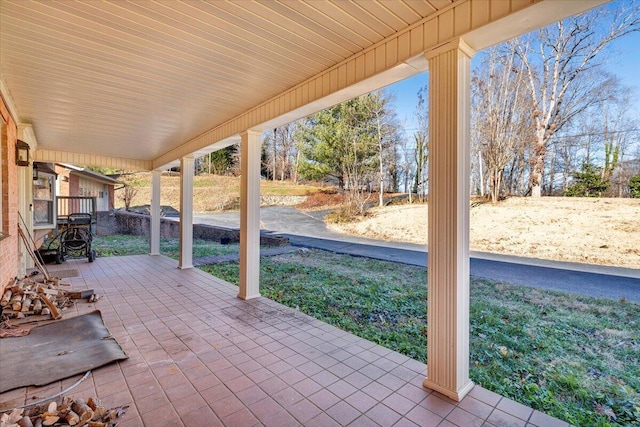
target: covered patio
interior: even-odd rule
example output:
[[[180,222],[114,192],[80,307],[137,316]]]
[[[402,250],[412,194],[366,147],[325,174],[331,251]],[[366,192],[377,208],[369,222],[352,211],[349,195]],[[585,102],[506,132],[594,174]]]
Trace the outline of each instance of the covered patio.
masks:
[[[100,309],[106,325],[130,358],[95,370],[89,377],[66,394],[77,397],[96,396],[109,406],[130,405],[120,426],[269,426],[280,427],[301,425],[308,426],[505,426],[552,427],[569,425],[477,386],[459,403],[423,387],[426,366],[405,356],[350,334],[265,298],[243,301],[237,298],[237,288],[198,269],[175,269],[175,261],[166,257],[130,256],[98,259],[94,264],[81,260],[50,268],[52,275],[58,269],[77,268],[79,276],[67,279],[75,289],[91,288],[104,297],[94,304],[78,302],[73,310],[78,314]],[[80,375],[45,387],[22,388],[0,394],[1,410],[29,403],[55,394],[77,382]]]
[[[470,60],[477,51],[601,4],[605,0],[449,0],[232,2],[80,1],[72,2],[0,0],[0,135],[0,288],[4,289],[13,277],[23,275],[33,265],[17,235],[20,216],[26,233],[34,235],[31,188],[33,161],[152,171],[150,256],[101,260],[93,265],[77,264],[82,276],[72,281],[107,295],[98,304],[110,329],[132,357],[128,361],[96,371],[92,381],[82,383],[113,404],[135,402],[124,425],[157,425],[156,420],[180,418],[185,425],[202,425],[198,420],[211,418],[227,425],[352,424],[481,425],[485,423],[523,425],[554,425],[540,414],[474,386],[469,377],[469,132]],[[261,133],[427,70],[429,85],[429,163],[428,367],[260,298],[259,228]],[[193,175],[196,158],[236,143],[241,146],[240,281],[239,290],[192,268]],[[176,165],[181,168],[180,255],[179,263],[159,256],[161,172]],[[30,391],[12,392],[10,398],[28,399]]]

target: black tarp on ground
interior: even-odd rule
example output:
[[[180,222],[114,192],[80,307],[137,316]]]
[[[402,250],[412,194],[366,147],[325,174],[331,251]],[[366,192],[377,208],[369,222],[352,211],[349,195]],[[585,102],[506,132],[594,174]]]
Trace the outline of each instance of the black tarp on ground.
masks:
[[[86,314],[33,328],[27,336],[0,339],[0,393],[24,386],[40,386],[100,367],[111,362],[128,358],[117,342],[112,337],[104,324],[99,310]]]

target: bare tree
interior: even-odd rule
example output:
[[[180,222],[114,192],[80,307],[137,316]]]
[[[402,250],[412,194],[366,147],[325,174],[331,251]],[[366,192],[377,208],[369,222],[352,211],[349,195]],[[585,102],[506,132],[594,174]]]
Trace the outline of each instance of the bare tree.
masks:
[[[533,37],[527,36],[517,39],[513,45],[516,52],[524,64],[533,108],[535,136],[534,155],[532,159],[531,194],[535,197],[540,197],[548,145],[554,135],[576,116],[598,101],[597,93],[601,84],[589,76],[596,67],[605,47],[618,38],[640,29],[640,16],[638,4],[630,6],[625,2],[619,2],[604,8],[600,8],[566,20],[537,31]],[[606,31],[600,30],[605,22],[609,24]]]
[[[134,185],[138,183],[133,175],[129,174],[125,175],[124,174],[120,176],[120,181],[124,184],[121,188],[120,198],[123,202],[125,206],[125,210],[129,211],[132,202],[138,192],[138,188]]]
[[[524,64],[518,60],[514,51],[509,49],[492,48],[488,53],[484,66],[474,78],[473,92],[474,114],[473,126],[474,130],[474,137],[479,139],[477,146],[480,151],[479,156],[479,166],[485,163],[488,176],[490,194],[492,202],[497,202],[503,190],[504,171],[513,156],[513,150],[516,145],[529,138],[529,119],[526,89],[523,84],[523,74]]]
[[[378,172],[378,204],[381,208],[384,204],[385,181],[389,178],[390,186],[388,187],[395,188],[395,184],[391,183],[397,167],[396,162],[396,146],[399,140],[397,121],[393,104],[393,94],[378,91],[368,102],[363,103],[363,107],[368,111],[373,129],[373,136],[377,150]]]
[[[424,201],[426,197],[428,186],[428,162],[429,150],[428,139],[429,129],[428,122],[429,116],[428,93],[428,84],[419,89],[418,94],[418,103],[416,109],[415,116],[417,128],[413,136],[415,144],[414,158],[415,166],[415,172],[412,192],[417,194],[420,201]]]
[[[628,149],[632,147],[638,128],[638,122],[629,117],[632,112],[628,88],[622,85],[617,80],[613,80],[608,92],[608,97],[601,103],[595,106],[588,116],[590,134],[583,137],[588,141],[589,148],[586,154],[585,162],[591,162],[592,152],[598,163],[602,164],[600,179],[609,185],[609,196],[623,196],[628,180],[624,170],[629,164],[625,158]]]
[[[298,148],[296,134],[298,130],[300,122],[293,122],[274,129],[266,134],[263,141],[263,172],[270,177],[272,181],[281,180],[279,181],[292,180],[297,181],[297,162],[299,158]]]
[[[412,194],[413,194],[412,190],[413,178],[415,171],[414,152],[415,150],[413,145],[408,138],[401,138],[397,147],[398,149],[398,160],[397,164],[400,171],[401,172],[402,186],[403,191],[407,192],[409,197],[409,203],[413,203]]]

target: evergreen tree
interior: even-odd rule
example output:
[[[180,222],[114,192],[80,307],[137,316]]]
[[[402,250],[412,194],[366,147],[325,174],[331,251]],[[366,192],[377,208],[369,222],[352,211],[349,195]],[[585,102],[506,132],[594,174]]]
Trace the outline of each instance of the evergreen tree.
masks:
[[[597,167],[589,163],[583,163],[580,172],[574,172],[574,178],[575,182],[565,190],[564,195],[570,197],[600,197],[601,194],[608,189],[609,183],[602,178],[602,168]]]
[[[379,164],[376,156],[377,152],[377,139],[376,117],[373,112],[378,110],[377,105],[382,102],[380,94],[372,93],[342,103],[319,112],[308,118],[304,131],[299,135],[302,139],[300,149],[304,159],[299,166],[299,172],[305,179],[318,180],[333,176],[341,190],[366,184],[366,180],[370,179]]]
[[[640,175],[635,175],[637,176],[632,177],[629,182],[629,186],[630,194],[632,198],[640,198]]]

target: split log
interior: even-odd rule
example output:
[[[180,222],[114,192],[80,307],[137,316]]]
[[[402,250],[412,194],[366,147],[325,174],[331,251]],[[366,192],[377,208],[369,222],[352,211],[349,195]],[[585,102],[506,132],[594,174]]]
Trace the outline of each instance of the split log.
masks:
[[[72,406],[72,410],[74,411],[79,415],[80,421],[83,424],[93,419],[94,415],[94,411],[87,404],[83,399],[78,398],[73,402]]]
[[[93,418],[96,419],[104,419],[105,416],[107,412],[107,409],[103,406],[97,406],[95,410],[94,409],[94,414]]]
[[[93,411],[93,415],[92,420],[100,420],[104,419],[106,414],[107,414],[107,409],[99,404],[91,397],[89,397],[86,403],[91,409]]]
[[[31,420],[28,416],[24,416],[22,419],[17,422],[17,425],[21,427],[34,427],[34,426]]]
[[[5,414],[3,414],[0,418],[0,422],[1,422],[8,425],[15,424],[22,418],[22,415],[24,411],[24,409],[18,408],[14,408],[11,413]]]
[[[52,316],[54,320],[59,320],[62,316],[55,305],[42,293],[39,293],[39,298],[43,301],[50,311],[51,315]]]
[[[45,426],[51,426],[53,425],[60,420],[60,417],[51,415],[46,415],[46,417],[43,413],[43,420],[42,425]]]
[[[30,311],[33,302],[31,298],[25,295],[25,297],[22,303],[21,312],[25,313]]]
[[[54,401],[53,401],[48,404],[47,411],[48,413],[53,414],[57,413],[57,403]]]
[[[98,405],[92,397],[89,397],[86,402],[87,406],[88,406],[93,410],[95,411],[98,406]]]
[[[74,426],[79,423],[80,423],[81,419],[77,413],[76,413],[72,410],[68,410],[67,414],[64,417],[64,419],[69,425]]]
[[[53,295],[53,296],[57,296],[61,291],[60,291],[56,289],[45,288],[39,285],[37,289],[38,293],[42,293],[48,296]]]
[[[16,311],[20,311],[22,306],[22,301],[23,295],[21,294],[14,294],[10,302],[12,309]]]
[[[3,308],[4,307],[8,305],[10,300],[11,300],[12,295],[12,291],[11,289],[7,289],[4,293],[2,299],[0,300],[0,304]]]
[[[88,289],[90,290],[72,291],[66,291],[65,294],[71,299],[83,299],[91,297],[94,293],[93,289]]]
[[[36,298],[33,305],[33,310],[35,314],[40,314],[43,308],[42,305],[42,301],[38,298]]]

